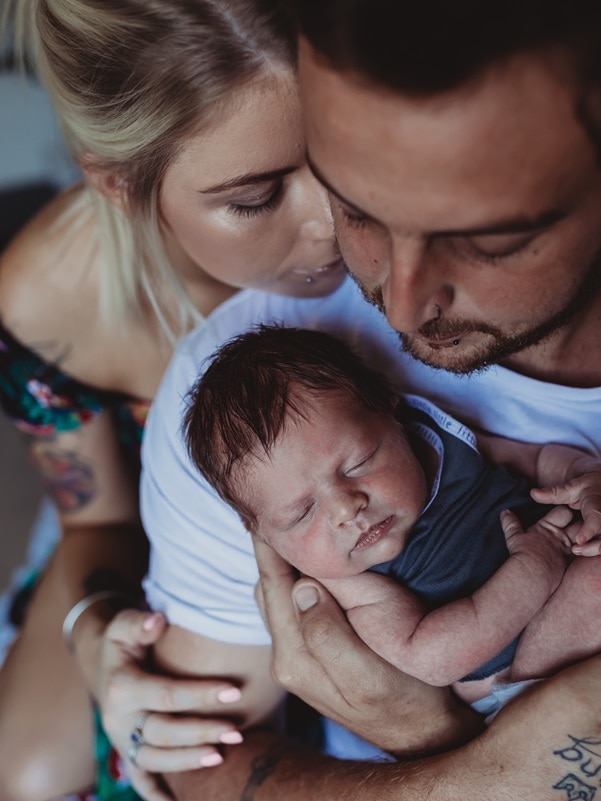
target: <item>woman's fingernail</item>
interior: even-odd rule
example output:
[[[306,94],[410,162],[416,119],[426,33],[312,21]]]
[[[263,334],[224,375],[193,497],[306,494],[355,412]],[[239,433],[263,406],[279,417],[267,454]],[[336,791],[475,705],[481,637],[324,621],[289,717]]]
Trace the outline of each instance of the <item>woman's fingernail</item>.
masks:
[[[223,758],[220,754],[216,753],[212,753],[202,757],[201,762],[202,767],[211,767],[219,765],[223,763]]]
[[[227,688],[219,691],[217,697],[220,702],[225,703],[232,703],[241,700],[241,691],[237,688],[231,687],[233,688]]]
[[[227,744],[238,744],[242,742],[243,738],[241,733],[237,731],[231,731],[223,734],[219,738],[222,743]]]
[[[159,612],[152,614],[146,618],[143,624],[143,628],[145,631],[149,631],[153,629],[157,623],[163,619],[163,615]]]
[[[312,585],[303,584],[294,591],[294,599],[298,607],[302,611],[306,611],[317,603],[319,599],[319,594],[316,587]]]

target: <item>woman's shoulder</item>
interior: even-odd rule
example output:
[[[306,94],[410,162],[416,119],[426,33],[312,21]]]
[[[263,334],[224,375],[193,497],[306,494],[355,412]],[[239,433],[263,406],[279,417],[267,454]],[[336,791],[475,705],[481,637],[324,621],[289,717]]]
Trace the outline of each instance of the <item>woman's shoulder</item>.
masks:
[[[172,349],[163,347],[157,326],[140,315],[127,314],[115,324],[115,319],[104,312],[100,301],[101,285],[100,278],[106,266],[99,246],[96,218],[88,194],[78,187],[60,195],[45,208],[20,232],[0,258],[0,328],[12,345],[11,353],[27,351],[76,381],[101,390],[145,398],[152,397]]]
[[[47,340],[73,334],[72,328],[83,307],[91,306],[85,312],[88,319],[97,298],[97,284],[92,267],[95,252],[94,227],[91,215],[87,215],[83,206],[75,210],[80,194],[80,188],[75,188],[59,195],[45,207],[19,232],[0,257],[0,319],[16,338],[25,342]]]

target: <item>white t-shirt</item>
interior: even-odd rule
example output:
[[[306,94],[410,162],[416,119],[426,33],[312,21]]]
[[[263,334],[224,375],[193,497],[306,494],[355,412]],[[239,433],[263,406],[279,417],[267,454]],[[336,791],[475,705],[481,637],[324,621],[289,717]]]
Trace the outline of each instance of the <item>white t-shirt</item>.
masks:
[[[456,376],[424,366],[400,352],[398,337],[380,313],[366,303],[350,278],[335,294],[317,300],[302,300],[249,290],[240,292],[217,309],[206,322],[182,341],[161,385],[150,414],[144,435],[141,492],[142,519],[152,547],[145,588],[151,608],[164,611],[171,622],[215,640],[244,645],[268,644],[270,640],[252,595],[259,576],[249,535],[236,514],[224,504],[191,464],[179,430],[187,393],[218,345],[260,322],[280,322],[291,326],[320,328],[345,337],[369,363],[388,372],[402,390],[424,395],[466,423],[506,437],[539,443],[551,441],[571,443],[601,455],[601,388],[577,389],[540,382],[496,366],[473,376]],[[351,755],[350,744],[335,751],[339,755]]]
[[[180,431],[187,393],[220,344],[259,323],[280,322],[292,326],[324,329],[344,337],[372,365],[390,371],[399,351],[398,337],[380,313],[365,302],[350,278],[331,296],[312,300],[303,300],[250,290],[242,291],[221,305],[205,322],[182,341],[164,378],[152,407],[145,430],[142,453],[141,509],[144,526],[152,546],[149,571],[145,584],[146,597],[153,609],[164,611],[171,622],[215,640],[247,645],[270,644],[270,639],[254,600],[254,589],[258,576],[251,540],[237,514],[226,505],[200,475],[189,459]]]

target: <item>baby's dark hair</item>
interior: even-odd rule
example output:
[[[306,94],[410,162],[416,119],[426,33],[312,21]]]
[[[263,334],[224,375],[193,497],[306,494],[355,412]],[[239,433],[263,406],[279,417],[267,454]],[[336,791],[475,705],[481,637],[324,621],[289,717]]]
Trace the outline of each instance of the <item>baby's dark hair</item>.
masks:
[[[291,415],[306,417],[305,394],[315,397],[333,392],[341,393],[371,411],[386,415],[393,415],[399,398],[390,381],[382,374],[368,366],[341,340],[326,333],[304,329],[262,325],[229,341],[214,354],[212,363],[190,392],[189,405],[184,418],[183,431],[192,461],[225,501],[235,508],[251,531],[257,525],[254,513],[241,502],[237,492],[237,468],[248,457],[269,453]]]

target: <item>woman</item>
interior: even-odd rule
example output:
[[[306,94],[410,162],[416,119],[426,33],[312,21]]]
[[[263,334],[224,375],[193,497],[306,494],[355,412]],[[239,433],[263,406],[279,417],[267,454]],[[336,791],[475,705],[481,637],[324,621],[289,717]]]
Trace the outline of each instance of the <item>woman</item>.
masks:
[[[292,50],[285,20],[272,0],[122,0],[114,4],[93,0],[14,0],[18,38],[30,40],[36,67],[51,96],[73,155],[83,170],[85,182],[52,202],[7,249],[0,265],[0,388],[3,406],[18,427],[60,516],[61,542],[31,602],[24,627],[0,674],[0,796],[4,799],[46,799],[92,786],[96,777],[90,694],[101,708],[106,729],[124,757],[135,725],[155,747],[145,748],[145,768],[128,765],[134,787],[152,801],[167,798],[148,771],[169,771],[214,764],[220,758],[211,743],[240,739],[232,722],[169,716],[218,699],[225,705],[239,692],[227,681],[179,682],[146,674],[137,664],[165,628],[162,616],[134,611],[145,566],[145,540],[139,524],[137,498],[138,448],[147,410],[177,339],[242,287],[259,287],[304,298],[331,293],[343,279],[343,266],[335,252],[326,199],[305,164]],[[60,643],[61,627],[70,608],[66,630],[73,654]]]

